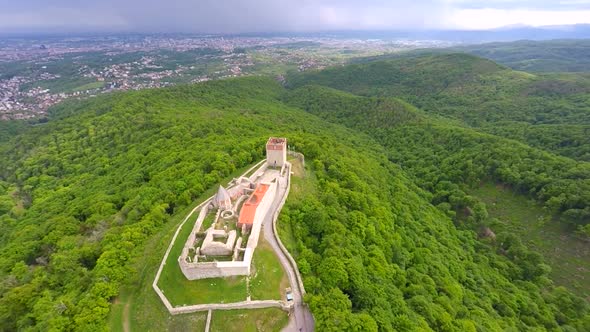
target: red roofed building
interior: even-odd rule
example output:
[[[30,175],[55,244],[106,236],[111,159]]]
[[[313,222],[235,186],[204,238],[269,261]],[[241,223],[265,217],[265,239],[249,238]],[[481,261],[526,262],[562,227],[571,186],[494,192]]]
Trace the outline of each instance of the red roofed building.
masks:
[[[248,200],[243,204],[240,213],[237,226],[241,228],[245,225],[247,229],[251,229],[253,224],[255,220],[257,210],[260,204],[263,200],[266,193],[269,187],[269,184],[259,184]]]

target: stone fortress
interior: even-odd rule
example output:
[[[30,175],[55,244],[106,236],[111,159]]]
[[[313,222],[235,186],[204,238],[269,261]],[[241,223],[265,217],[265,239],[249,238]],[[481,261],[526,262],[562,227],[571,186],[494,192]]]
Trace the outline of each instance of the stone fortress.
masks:
[[[216,194],[209,202],[204,205],[199,214],[178,260],[181,269],[186,278],[191,280],[242,275],[249,275],[253,253],[257,246],[262,225],[264,220],[273,213],[276,208],[278,189],[279,183],[285,183],[288,176],[286,167],[287,163],[287,138],[280,138],[270,137],[266,145],[267,161],[250,175],[241,177],[231,181],[227,189],[220,186]]]

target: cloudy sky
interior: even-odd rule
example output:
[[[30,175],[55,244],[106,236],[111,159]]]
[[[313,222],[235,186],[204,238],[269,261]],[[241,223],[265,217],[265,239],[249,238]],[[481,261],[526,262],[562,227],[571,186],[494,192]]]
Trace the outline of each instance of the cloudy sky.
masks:
[[[221,33],[250,32],[407,29],[487,29],[513,25],[528,25],[533,26],[590,23],[590,0],[371,0],[0,0],[0,32],[38,31],[89,32],[97,31],[184,32]]]

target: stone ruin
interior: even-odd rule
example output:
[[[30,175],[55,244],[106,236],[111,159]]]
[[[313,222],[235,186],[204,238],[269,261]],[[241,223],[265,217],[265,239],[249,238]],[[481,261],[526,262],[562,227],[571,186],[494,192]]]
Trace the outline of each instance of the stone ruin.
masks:
[[[250,274],[250,266],[254,251],[257,245],[263,221],[276,197],[278,182],[276,178],[268,181],[268,174],[265,174],[268,165],[265,163],[249,177],[241,177],[232,181],[227,189],[220,186],[216,194],[201,210],[178,260],[181,269],[186,278],[190,280]],[[257,201],[254,210],[250,207],[250,218],[248,227],[238,227],[239,216],[242,212],[242,208],[253,200]],[[214,213],[212,225],[202,230],[203,222]],[[263,194],[260,188],[264,188]]]

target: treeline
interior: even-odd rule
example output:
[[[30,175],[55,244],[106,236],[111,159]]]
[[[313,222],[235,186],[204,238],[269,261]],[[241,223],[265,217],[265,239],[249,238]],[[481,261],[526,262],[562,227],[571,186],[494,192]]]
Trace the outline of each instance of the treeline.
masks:
[[[13,120],[9,121],[0,121],[0,144],[5,141],[9,140],[12,137],[23,131],[30,125],[28,122],[20,120]]]
[[[391,59],[416,57],[425,55],[457,53],[457,52],[466,53],[491,60],[515,70],[533,73],[557,73],[572,72],[585,73],[590,72],[590,40],[577,39],[569,40],[545,40],[541,41],[523,40],[511,42],[496,42],[462,46],[440,49],[420,49],[403,52],[356,58],[352,59],[351,63],[364,63]]]

